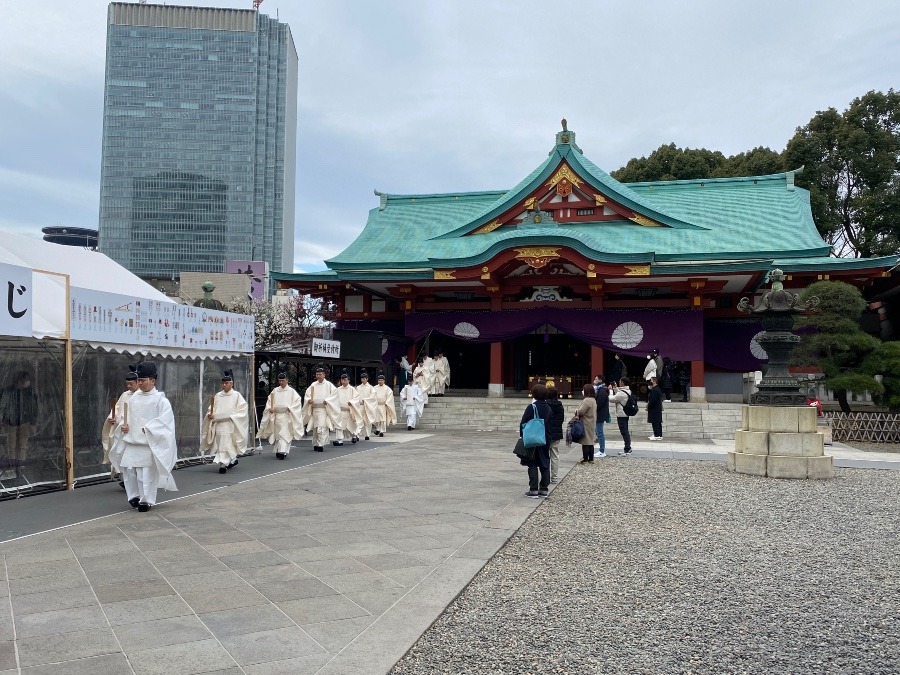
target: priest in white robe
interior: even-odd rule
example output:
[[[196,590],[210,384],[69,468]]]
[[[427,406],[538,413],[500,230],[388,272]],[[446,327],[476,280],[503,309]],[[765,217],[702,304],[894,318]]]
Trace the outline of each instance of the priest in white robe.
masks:
[[[423,365],[425,373],[427,387],[425,390],[429,396],[436,394],[436,379],[435,362],[433,358],[427,355],[424,358]]]
[[[388,425],[396,423],[397,419],[393,390],[385,384],[385,377],[383,373],[378,373],[378,384],[374,388],[374,395],[376,402],[376,420],[374,434],[384,437]]]
[[[419,357],[414,372],[414,381],[419,387],[423,394],[424,400],[424,405],[428,405],[428,394],[431,384],[430,376],[425,366],[423,357]]]
[[[356,387],[358,397],[355,401],[351,400],[350,405],[357,410],[358,427],[356,433],[357,437],[362,435],[365,440],[369,440],[372,433],[372,426],[376,419],[376,411],[377,405],[374,395],[374,386],[370,384],[367,371],[363,370],[360,374],[360,383]]]
[[[443,355],[441,350],[436,350],[434,360],[434,381],[432,389],[432,394],[439,397],[444,396],[446,387],[449,381],[449,364],[447,360]]]
[[[302,418],[302,400],[297,391],[288,384],[286,372],[280,372],[277,377],[278,385],[270,392],[256,438],[265,438],[272,445],[278,460],[284,460],[289,454],[292,441],[301,439],[304,434]]]
[[[156,390],[157,368],[153,362],[143,362],[137,365],[137,379],[138,389],[123,406],[123,416],[118,427],[115,444],[110,458],[114,465],[121,467],[128,500],[132,507],[141,512],[149,511],[156,503],[158,489],[178,491],[171,473],[177,458],[174,417],[171,405],[164,393]]]
[[[339,423],[336,430],[336,437],[332,445],[341,446],[348,440],[353,444],[358,442],[357,430],[360,425],[359,412],[359,395],[355,387],[349,384],[349,374],[344,370],[340,377],[340,383],[336,391],[340,413]]]
[[[407,421],[407,429],[411,431],[416,428],[418,422],[424,411],[424,396],[421,390],[410,375],[407,384],[402,390],[400,394],[400,400],[406,415]]]
[[[243,396],[234,389],[233,370],[224,370],[222,381],[222,390],[215,395],[204,418],[200,448],[204,454],[213,454],[213,464],[218,465],[218,473],[223,474],[238,464],[238,456],[244,453],[247,445],[249,418],[249,407]]]
[[[340,406],[335,395],[337,388],[325,378],[324,367],[318,366],[315,372],[316,380],[312,382],[305,392],[303,407],[303,422],[307,431],[311,432],[314,452],[323,452],[331,431],[340,424]]]
[[[112,477],[121,472],[121,468],[113,464],[110,459],[110,452],[115,442],[115,435],[124,410],[123,406],[138,389],[137,378],[137,364],[129,364],[125,380],[126,389],[117,399],[111,407],[111,411],[104,423],[101,435],[101,443],[103,450],[103,464],[111,464],[111,473]]]

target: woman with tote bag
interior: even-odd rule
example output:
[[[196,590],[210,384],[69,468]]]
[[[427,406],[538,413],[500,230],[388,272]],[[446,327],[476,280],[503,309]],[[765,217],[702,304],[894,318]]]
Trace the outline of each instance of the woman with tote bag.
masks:
[[[546,432],[549,428],[550,408],[546,401],[548,394],[547,388],[539,383],[532,390],[533,403],[529,404],[525,410],[520,425],[520,437],[524,436],[522,428],[531,420],[541,420],[545,428],[545,444],[534,447],[535,451],[530,459],[521,458],[521,464],[528,467],[529,489],[525,496],[536,498],[545,497],[549,494],[550,472],[550,437]],[[537,479],[540,472],[540,481]]]

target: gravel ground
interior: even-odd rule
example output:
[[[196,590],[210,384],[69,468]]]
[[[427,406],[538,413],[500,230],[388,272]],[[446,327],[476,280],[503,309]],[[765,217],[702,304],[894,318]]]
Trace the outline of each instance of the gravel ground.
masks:
[[[900,670],[900,472],[840,469],[832,481],[773,480],[726,473],[720,463],[621,458],[576,467],[391,671],[396,674],[629,673],[850,673],[895,674]]]

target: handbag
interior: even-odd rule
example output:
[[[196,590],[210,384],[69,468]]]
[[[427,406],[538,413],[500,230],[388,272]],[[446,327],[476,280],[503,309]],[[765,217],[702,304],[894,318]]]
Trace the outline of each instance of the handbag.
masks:
[[[535,402],[532,405],[534,417],[522,425],[522,437],[525,448],[531,448],[547,445],[546,431],[544,420],[539,417]]]
[[[536,452],[536,448],[526,448],[522,438],[518,438],[513,452],[523,460],[528,461],[532,460],[534,457]]]
[[[585,430],[583,422],[580,419],[576,418],[570,422],[571,437],[573,441],[579,441],[584,438],[585,434]]]

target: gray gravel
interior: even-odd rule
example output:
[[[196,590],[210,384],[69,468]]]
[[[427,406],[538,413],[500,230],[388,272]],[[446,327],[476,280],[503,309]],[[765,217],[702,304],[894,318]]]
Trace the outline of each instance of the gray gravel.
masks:
[[[900,669],[900,472],[839,469],[833,481],[787,481],[728,474],[720,463],[612,458],[575,468],[391,672],[400,675],[424,673],[572,673],[871,673],[896,674]]]

